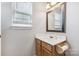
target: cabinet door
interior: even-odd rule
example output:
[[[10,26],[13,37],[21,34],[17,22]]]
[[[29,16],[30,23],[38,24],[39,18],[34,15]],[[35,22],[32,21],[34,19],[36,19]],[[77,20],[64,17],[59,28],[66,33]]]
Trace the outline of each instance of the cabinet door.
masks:
[[[52,56],[52,52],[48,51],[47,49],[43,48],[42,50],[43,56]]]
[[[41,45],[42,47],[41,43],[42,43],[40,40],[36,39],[36,54],[37,56],[41,56],[42,54],[42,48]]]
[[[42,41],[42,46],[47,49],[47,50],[52,51],[52,46],[47,43]]]

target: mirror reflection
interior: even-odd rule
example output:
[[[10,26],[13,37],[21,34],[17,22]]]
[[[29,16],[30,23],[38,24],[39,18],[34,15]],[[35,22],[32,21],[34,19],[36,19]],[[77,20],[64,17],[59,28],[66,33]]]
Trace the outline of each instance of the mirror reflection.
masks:
[[[64,3],[62,4],[58,7],[57,7],[52,10],[47,12],[47,31],[51,31],[60,32],[64,32],[65,24],[65,4]]]

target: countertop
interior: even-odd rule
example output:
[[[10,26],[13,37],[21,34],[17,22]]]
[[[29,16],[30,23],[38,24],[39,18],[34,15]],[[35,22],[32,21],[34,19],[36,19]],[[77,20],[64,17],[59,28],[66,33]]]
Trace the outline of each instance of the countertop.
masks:
[[[54,45],[58,44],[62,42],[66,41],[66,35],[62,35],[52,34],[36,34],[35,37],[36,38],[49,44]],[[52,36],[54,38],[49,38]]]

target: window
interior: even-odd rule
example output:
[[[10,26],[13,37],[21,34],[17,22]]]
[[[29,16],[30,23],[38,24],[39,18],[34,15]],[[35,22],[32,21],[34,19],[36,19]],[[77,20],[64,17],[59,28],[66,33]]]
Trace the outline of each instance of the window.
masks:
[[[14,6],[14,15],[12,21],[12,26],[21,27],[32,27],[32,3],[28,2],[27,3],[23,2],[18,2],[14,3],[15,8]]]

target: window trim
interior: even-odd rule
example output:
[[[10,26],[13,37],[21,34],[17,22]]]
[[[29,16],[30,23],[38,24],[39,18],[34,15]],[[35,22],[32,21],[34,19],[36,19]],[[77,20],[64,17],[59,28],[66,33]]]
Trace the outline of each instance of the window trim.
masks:
[[[13,23],[14,19],[14,15],[17,10],[16,7],[16,2],[14,3],[12,3],[13,13],[12,18],[12,22],[11,27],[15,29],[16,28],[24,28],[25,29],[26,28],[31,29],[32,27],[32,23],[30,24],[15,24]],[[16,10],[16,11],[15,12],[15,10]]]

